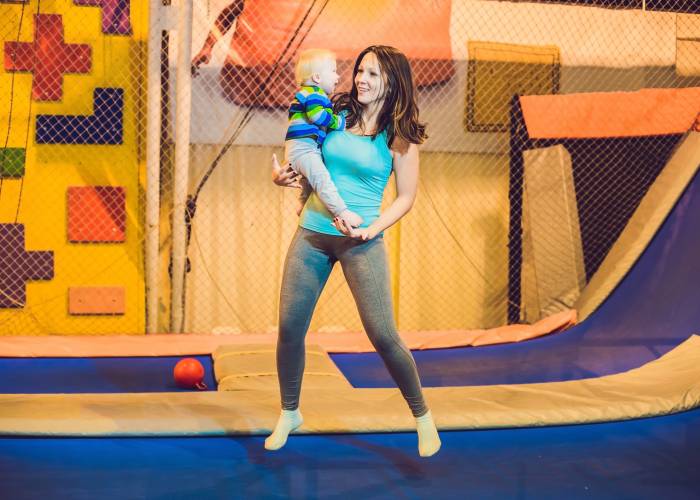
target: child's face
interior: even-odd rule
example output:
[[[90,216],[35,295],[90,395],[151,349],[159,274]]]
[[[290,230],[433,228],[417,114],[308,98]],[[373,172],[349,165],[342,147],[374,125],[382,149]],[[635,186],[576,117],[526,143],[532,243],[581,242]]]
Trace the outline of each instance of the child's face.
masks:
[[[317,85],[323,89],[327,94],[331,94],[334,90],[339,80],[339,76],[337,73],[337,68],[335,59],[325,59],[320,66],[317,74],[318,78]]]

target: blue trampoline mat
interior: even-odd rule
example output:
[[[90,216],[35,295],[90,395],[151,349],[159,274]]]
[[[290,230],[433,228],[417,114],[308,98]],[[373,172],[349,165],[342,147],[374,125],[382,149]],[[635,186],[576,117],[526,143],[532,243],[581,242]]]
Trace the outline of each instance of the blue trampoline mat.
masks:
[[[198,438],[0,438],[0,491],[6,499],[68,498],[72,500],[144,499],[163,500],[196,499],[322,498],[491,499],[697,499],[700,495],[700,409],[676,415],[616,423],[543,428],[442,432],[443,447],[438,455],[428,460],[417,457],[415,434],[404,433],[353,435],[324,435],[292,436],[284,449],[273,453],[264,451],[262,437]]]
[[[216,390],[216,385],[213,375],[211,356],[184,356],[182,357],[125,357],[103,358],[0,358],[0,393],[12,394],[27,393],[100,393],[189,391],[176,386],[173,376],[173,369],[177,362],[185,357],[194,357],[201,362],[205,370],[205,383],[210,390]]]

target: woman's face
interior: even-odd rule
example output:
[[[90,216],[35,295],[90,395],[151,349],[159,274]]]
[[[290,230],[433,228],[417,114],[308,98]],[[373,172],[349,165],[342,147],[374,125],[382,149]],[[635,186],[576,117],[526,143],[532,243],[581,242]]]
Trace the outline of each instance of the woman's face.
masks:
[[[381,72],[378,60],[374,53],[370,52],[364,56],[359,65],[355,77],[354,81],[358,94],[358,101],[365,106],[383,101],[384,96],[384,88],[385,90],[384,78]]]

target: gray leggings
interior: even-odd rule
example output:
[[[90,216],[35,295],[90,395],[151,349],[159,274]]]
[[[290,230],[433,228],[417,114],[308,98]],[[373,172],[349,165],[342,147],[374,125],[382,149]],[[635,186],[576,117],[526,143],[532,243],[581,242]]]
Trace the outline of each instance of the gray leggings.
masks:
[[[340,261],[342,269],[358,308],[362,323],[372,344],[381,357],[408,404],[414,416],[422,416],[427,412],[415,363],[411,354],[397,333],[393,313],[387,261],[382,236],[366,241],[338,236],[326,235],[298,227],[287,254],[281,290],[280,303],[279,333],[277,347],[277,365],[283,409],[294,410],[298,408],[301,384],[304,369],[305,351],[304,341],[316,303],[336,261]]]

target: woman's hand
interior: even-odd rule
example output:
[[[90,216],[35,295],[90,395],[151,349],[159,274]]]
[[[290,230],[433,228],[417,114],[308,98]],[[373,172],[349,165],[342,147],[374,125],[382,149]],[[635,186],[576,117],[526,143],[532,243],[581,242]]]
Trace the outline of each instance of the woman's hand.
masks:
[[[365,228],[354,229],[354,235],[351,237],[366,241],[370,240],[376,237],[377,233],[370,227]]]
[[[296,188],[301,188],[300,179],[301,179],[301,175],[294,171],[289,164],[283,167],[279,163],[275,154],[272,155],[272,180],[277,186]]]
[[[349,237],[366,241],[372,239],[377,236],[377,230],[370,225],[368,228],[353,228],[343,217],[335,217],[333,220],[333,225],[343,234]]]

